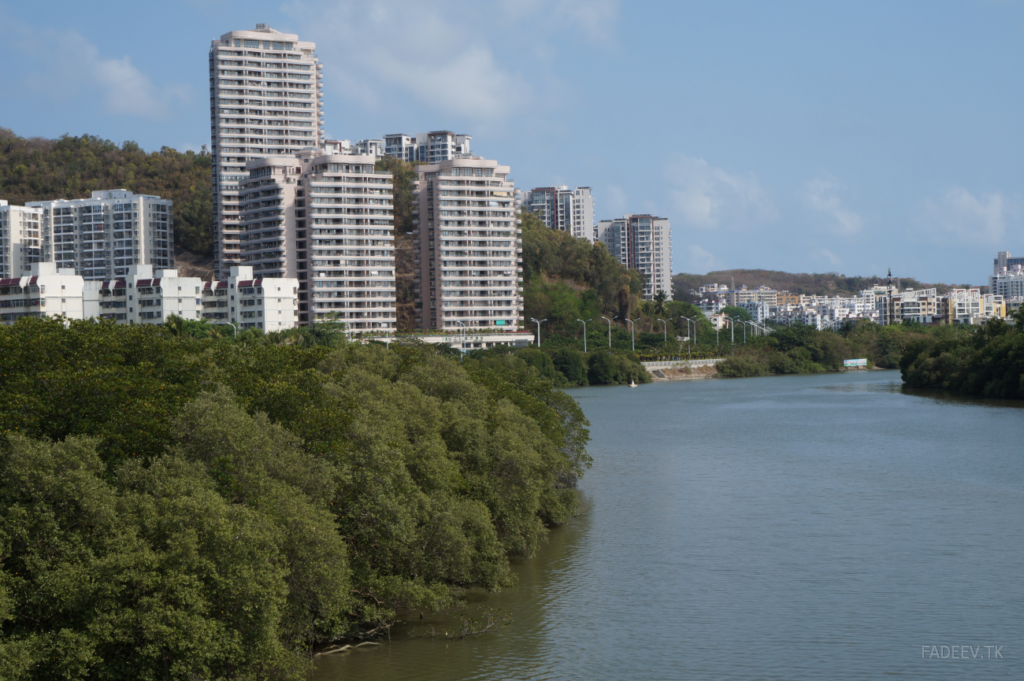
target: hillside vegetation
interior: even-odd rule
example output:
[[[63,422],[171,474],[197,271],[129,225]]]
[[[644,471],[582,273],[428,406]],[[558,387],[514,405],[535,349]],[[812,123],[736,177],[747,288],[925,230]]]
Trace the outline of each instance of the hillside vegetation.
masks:
[[[692,298],[689,291],[703,285],[715,283],[729,285],[734,280],[737,288],[744,285],[751,289],[764,285],[775,290],[807,295],[854,296],[861,290],[886,283],[886,278],[877,276],[847,276],[835,273],[819,274],[796,274],[778,271],[764,270],[737,269],[710,272],[704,275],[680,273],[672,276],[676,300],[688,300]],[[941,294],[953,287],[946,284],[926,284],[912,278],[893,279],[900,288],[937,288]],[[970,287],[965,283],[958,287]]]
[[[531,556],[551,525],[565,521],[576,510],[576,482],[588,465],[586,420],[576,402],[515,356],[459,364],[438,348],[350,345],[327,325],[264,336],[256,332],[195,337],[206,325],[175,320],[163,327],[24,318],[0,329],[0,432],[0,676],[5,679],[308,679],[311,646],[345,637],[382,637],[400,610],[451,607],[466,587],[503,588],[515,582],[510,559]]]
[[[135,142],[127,141],[121,145],[89,135],[78,137],[65,135],[56,140],[37,138],[26,139],[0,127],[0,197],[18,205],[39,200],[88,198],[93,190],[124,189],[139,193],[156,195],[174,200],[174,244],[197,254],[211,257],[213,250],[213,217],[211,157],[207,153],[179,152],[166,146],[157,152],[146,153]]]

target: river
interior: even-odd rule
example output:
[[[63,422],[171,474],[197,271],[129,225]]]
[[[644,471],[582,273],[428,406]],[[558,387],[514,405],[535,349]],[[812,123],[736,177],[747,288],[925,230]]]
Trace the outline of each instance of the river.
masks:
[[[367,680],[570,679],[1020,679],[1024,678],[1024,412],[1019,404],[959,400],[902,391],[896,371],[660,383],[638,387],[573,389],[591,424],[593,466],[582,482],[584,513],[554,532],[535,558],[518,564],[519,585],[496,594],[475,593],[456,613],[412,615],[412,623],[394,628],[389,644],[320,660],[315,681]],[[512,614],[514,624],[471,639],[409,638],[433,625],[436,631],[457,628],[459,611],[478,615],[484,605]]]

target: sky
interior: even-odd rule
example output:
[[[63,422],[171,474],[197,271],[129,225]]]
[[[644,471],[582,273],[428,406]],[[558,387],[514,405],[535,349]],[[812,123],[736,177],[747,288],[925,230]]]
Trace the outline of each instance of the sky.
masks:
[[[893,274],[929,282],[985,284],[997,250],[1024,255],[1024,87],[1024,0],[801,2],[554,0],[346,0],[103,2],[0,2],[0,125],[24,137],[90,134],[116,141],[134,140],[146,149],[199,149],[210,140],[208,53],[210,41],[231,30],[253,29],[258,22],[316,43],[324,74],[326,132],[333,138],[354,140],[443,129],[472,135],[474,153],[510,166],[518,189],[557,184],[592,187],[598,219],[648,212],[672,220],[673,271],[695,273],[737,268],[871,275]]]

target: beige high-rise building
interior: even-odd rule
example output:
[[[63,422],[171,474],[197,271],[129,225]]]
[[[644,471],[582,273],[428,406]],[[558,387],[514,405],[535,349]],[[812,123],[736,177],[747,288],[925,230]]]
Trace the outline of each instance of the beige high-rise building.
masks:
[[[292,278],[298,281],[298,323],[306,325],[320,321],[342,321],[350,331],[394,331],[396,326],[396,302],[392,173],[374,170],[376,156],[355,154],[330,154],[310,148],[291,156],[265,157],[248,162],[249,177],[241,182],[242,254],[245,265],[252,268],[252,276],[267,282],[274,278]]]
[[[215,236],[215,267],[218,277],[227,277],[231,266],[240,264],[240,237],[242,227],[239,202],[239,181],[249,178],[245,165],[251,159],[269,156],[294,154],[303,148],[323,146],[322,75],[313,42],[300,42],[297,35],[281,33],[264,24],[258,24],[255,30],[229,32],[212,42],[209,54]]]
[[[416,186],[418,205],[417,221],[418,267],[416,290],[419,306],[417,322],[422,328],[457,331],[461,328],[515,331],[523,327],[521,232],[516,220],[514,204],[514,184],[509,175],[510,167],[477,157],[445,160],[437,164],[417,166],[419,176]]]
[[[624,266],[638,270],[646,277],[642,296],[647,300],[653,300],[658,293],[664,292],[669,300],[673,300],[673,289],[671,275],[672,247],[670,220],[649,215],[636,215],[628,214],[619,219],[598,221],[597,239],[605,244],[611,254]]]

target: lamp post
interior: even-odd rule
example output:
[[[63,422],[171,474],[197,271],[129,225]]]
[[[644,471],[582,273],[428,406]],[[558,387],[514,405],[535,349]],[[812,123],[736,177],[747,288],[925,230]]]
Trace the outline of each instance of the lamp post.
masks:
[[[232,327],[233,331],[233,338],[237,338],[237,329],[235,324],[230,322],[224,322],[226,323]]]
[[[695,319],[684,316],[680,316],[687,321],[687,331],[689,336],[690,323],[693,323],[694,333],[693,331],[693,336],[690,337],[690,343],[694,342],[696,335],[696,329],[697,327]]]
[[[663,344],[667,346],[667,323],[665,320],[661,319],[657,319],[657,321],[659,321],[663,323]]]
[[[583,324],[584,330],[584,338],[583,336],[584,344],[584,352],[587,353],[587,343],[586,326],[587,322],[592,321],[592,319],[584,320],[577,318],[577,321]]]
[[[626,321],[630,324],[631,336],[631,351],[635,353],[635,345],[634,322],[640,320],[632,320],[627,318]]]
[[[547,319],[539,320],[534,318],[530,319],[537,324],[537,335],[536,344],[538,348],[541,344],[540,333],[540,324],[547,321]]]
[[[460,343],[460,362],[464,361],[465,345],[464,335],[465,331],[465,325],[461,321],[455,320],[461,326],[460,333],[461,338]]]
[[[606,318],[608,317],[600,317],[608,322],[608,343],[609,351],[611,348],[611,326],[612,320],[617,319],[617,315],[611,319]]]

